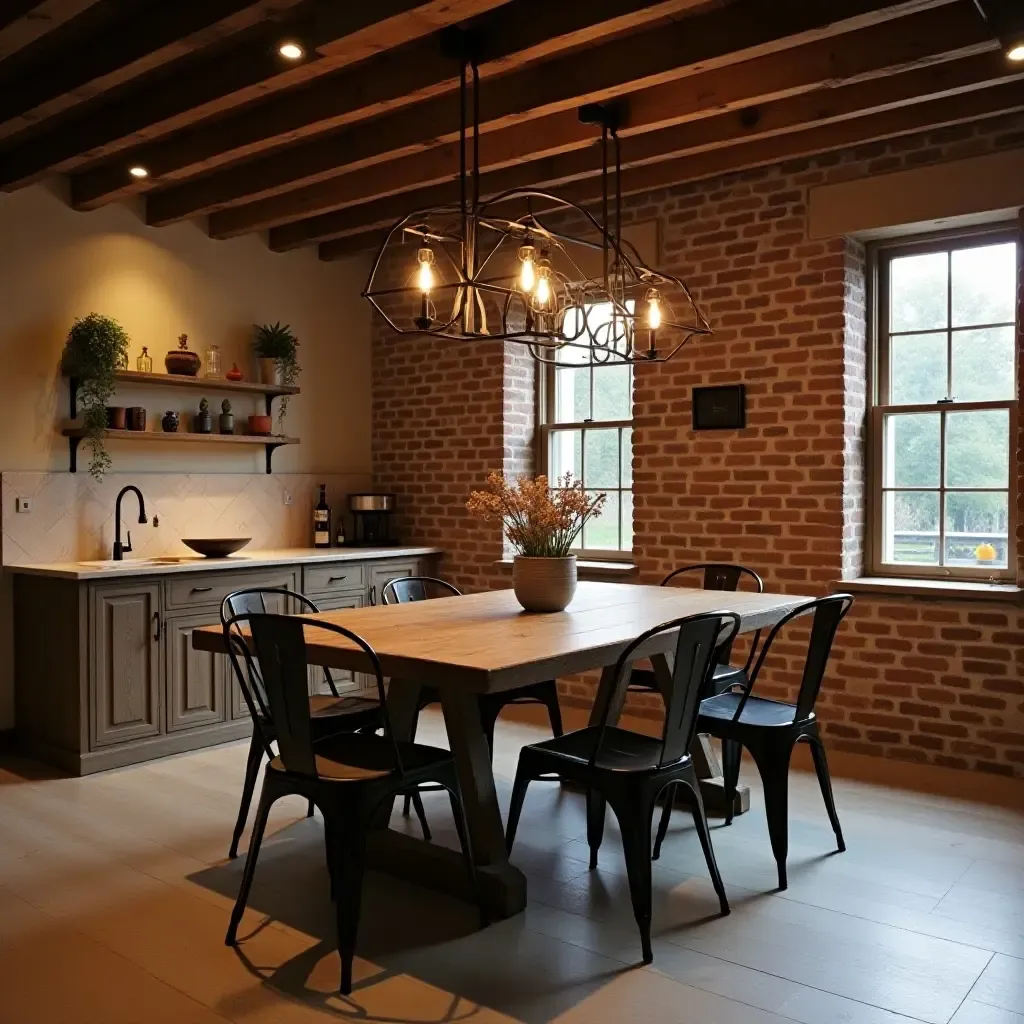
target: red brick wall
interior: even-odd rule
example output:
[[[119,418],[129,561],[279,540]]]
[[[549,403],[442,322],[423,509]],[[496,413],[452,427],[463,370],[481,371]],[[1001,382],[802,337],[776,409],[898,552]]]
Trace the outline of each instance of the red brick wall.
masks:
[[[771,590],[818,595],[862,571],[864,514],[865,306],[863,245],[848,238],[818,241],[807,238],[807,191],[814,185],[1019,145],[1024,137],[1024,116],[958,127],[667,189],[625,201],[624,221],[659,219],[663,267],[688,279],[716,329],[712,339],[696,341],[667,365],[641,365],[636,373],[634,442],[635,556],[641,582],[656,582],[672,568],[689,561],[734,560],[757,568]],[[834,749],[1024,776],[1024,613],[1016,605],[860,597],[841,633],[818,708]],[[509,585],[491,566],[501,539],[466,518],[460,504],[491,467],[529,468],[529,360],[484,342],[459,345],[388,337],[382,330],[374,356],[374,454],[378,485],[399,492],[406,539],[439,544],[449,552],[445,570],[460,587]],[[744,431],[694,434],[689,430],[692,386],[738,382],[747,387],[748,425]],[[762,683],[765,695],[788,695],[798,680],[797,648],[783,645]],[[567,698],[588,699],[592,684],[577,679],[563,684]],[[1024,583],[1024,533],[1020,534],[1020,579]]]

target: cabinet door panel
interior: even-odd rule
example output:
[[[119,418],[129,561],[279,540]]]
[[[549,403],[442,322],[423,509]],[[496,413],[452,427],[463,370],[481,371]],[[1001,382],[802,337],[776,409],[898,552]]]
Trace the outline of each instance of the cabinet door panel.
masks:
[[[351,595],[317,599],[317,606],[321,612],[331,611],[341,609],[363,607],[365,602],[362,594],[349,594]],[[363,673],[355,673],[333,667],[330,671],[336,687],[339,693],[362,687],[366,684]],[[309,691],[311,695],[330,694],[331,690],[325,678],[322,666],[310,665],[309,670]]]
[[[168,617],[166,624],[166,666],[167,724],[168,732],[222,722],[226,717],[225,689],[230,681],[228,656],[195,650],[192,645],[192,632],[194,628],[209,624],[209,612],[190,615],[176,615]]]
[[[416,561],[385,561],[369,565],[368,579],[369,587],[369,604],[378,605],[383,603],[381,595],[384,588],[391,580],[408,576],[420,575],[420,563]]]
[[[159,615],[159,584],[134,584],[108,588],[96,588],[92,593],[91,623],[92,742],[95,747],[157,735],[161,730],[160,698]]]

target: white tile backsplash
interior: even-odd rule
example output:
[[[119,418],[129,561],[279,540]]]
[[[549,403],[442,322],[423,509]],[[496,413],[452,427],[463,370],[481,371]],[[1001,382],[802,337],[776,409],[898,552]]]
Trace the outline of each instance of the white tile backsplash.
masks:
[[[99,484],[86,473],[46,472],[11,472],[0,475],[3,565],[109,558],[114,534],[114,505],[117,492],[129,482],[143,491],[150,523],[139,525],[135,495],[126,495],[122,507],[122,534],[130,528],[135,555],[148,557],[188,553],[181,537],[252,537],[251,547],[262,549],[312,545],[311,520],[320,482],[328,486],[328,500],[336,514],[347,507],[347,494],[371,489],[370,474],[257,474],[109,473]],[[32,512],[19,514],[14,509],[18,498],[32,498]],[[285,494],[292,494],[292,504],[285,505]],[[154,516],[160,525],[153,528]]]

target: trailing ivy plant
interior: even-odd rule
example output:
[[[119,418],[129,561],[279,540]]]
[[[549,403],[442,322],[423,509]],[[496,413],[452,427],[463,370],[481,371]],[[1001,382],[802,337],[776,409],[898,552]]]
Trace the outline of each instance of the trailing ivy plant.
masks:
[[[255,334],[253,344],[257,359],[274,359],[280,371],[281,383],[286,386],[294,386],[301,371],[297,358],[298,341],[290,327],[278,322],[274,324],[254,325]],[[280,398],[278,418],[278,427],[282,431],[289,397],[285,395]]]
[[[127,333],[115,319],[96,313],[91,313],[84,317],[77,318],[67,337],[61,360],[61,369],[64,374],[78,381],[78,397],[91,454],[89,473],[99,481],[111,465],[111,459],[105,448],[104,441],[107,429],[106,407],[116,387],[116,373],[127,366],[129,339]]]

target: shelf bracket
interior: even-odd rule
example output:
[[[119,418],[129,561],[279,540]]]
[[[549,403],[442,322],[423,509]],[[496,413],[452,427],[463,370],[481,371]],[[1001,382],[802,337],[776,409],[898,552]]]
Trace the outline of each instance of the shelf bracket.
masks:
[[[272,472],[272,455],[275,449],[283,445],[280,443],[269,442],[265,445],[266,467],[266,472],[269,476]]]
[[[77,451],[82,439],[79,437],[68,437],[69,447],[69,470],[72,474],[77,472]]]
[[[69,377],[69,412],[71,421],[77,419],[77,395],[80,383],[78,378],[74,377]]]
[[[272,411],[273,395],[268,393],[264,395],[265,403],[265,415],[270,416],[272,415]]]

